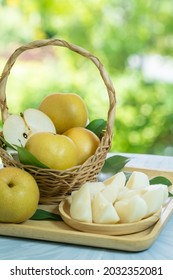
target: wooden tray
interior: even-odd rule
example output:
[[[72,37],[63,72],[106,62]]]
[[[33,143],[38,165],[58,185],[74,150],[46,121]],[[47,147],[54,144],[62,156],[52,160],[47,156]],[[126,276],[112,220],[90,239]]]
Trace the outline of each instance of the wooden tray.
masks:
[[[129,251],[141,251],[146,249],[150,247],[157,238],[161,231],[164,227],[173,212],[173,199],[170,199],[166,206],[162,210],[161,218],[154,225],[143,231],[136,233],[126,235],[116,236],[112,236],[95,233],[90,233],[78,231],[65,224],[63,221],[53,221],[47,220],[41,221],[29,220],[21,224],[10,224],[0,223],[0,235],[11,236],[15,237],[26,238],[57,242],[66,243],[89,246],[106,248]],[[146,173],[151,178],[157,176],[166,176],[173,183],[173,172],[168,171],[140,169],[142,171]],[[43,205],[38,207],[58,214],[58,206],[48,205]],[[132,170],[130,168],[126,168],[126,171],[132,171],[134,170],[139,171],[138,167]]]

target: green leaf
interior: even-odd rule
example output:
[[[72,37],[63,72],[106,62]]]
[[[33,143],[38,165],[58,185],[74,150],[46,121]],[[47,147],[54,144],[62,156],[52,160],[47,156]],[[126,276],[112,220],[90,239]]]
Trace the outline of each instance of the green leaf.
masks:
[[[5,144],[5,146],[14,150],[16,150],[16,148],[5,140],[4,138],[0,136],[0,140]]]
[[[61,216],[45,210],[39,209],[37,209],[33,216],[29,219],[34,220],[45,220],[49,219],[58,221],[62,221],[62,220]]]
[[[100,139],[102,135],[104,130],[106,129],[107,122],[103,119],[96,119],[92,121],[85,127],[89,130],[93,132],[94,132]]]
[[[26,149],[23,147],[22,147],[15,145],[17,149],[18,153],[19,160],[22,164],[36,166],[42,168],[48,168],[46,169],[50,168],[48,167],[42,163],[31,153]]]
[[[114,155],[116,156],[109,157],[109,158],[105,160],[104,166],[102,168],[101,172],[106,173],[114,173],[114,174],[122,170],[125,165],[130,161],[130,158],[118,155]]]
[[[150,181],[150,185],[157,184],[163,184],[168,186],[172,185],[171,181],[165,177],[161,176],[159,176],[152,178]]]

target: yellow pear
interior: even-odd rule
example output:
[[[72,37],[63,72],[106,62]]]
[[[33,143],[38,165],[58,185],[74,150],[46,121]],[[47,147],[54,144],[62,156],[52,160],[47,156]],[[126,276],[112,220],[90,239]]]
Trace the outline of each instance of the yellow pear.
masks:
[[[88,117],[88,113],[87,108],[83,100],[79,95],[72,93],[57,93],[49,95],[40,103],[39,109],[47,115],[53,122],[56,128],[57,133],[61,133],[60,134],[73,127],[85,127],[87,123]]]
[[[47,166],[52,169],[64,170],[72,167],[76,165],[77,163],[77,149],[75,145],[71,139],[66,136],[62,135],[55,134],[47,132],[40,132],[34,134],[30,137],[26,143],[25,148],[30,152],[41,162]]]
[[[38,186],[34,178],[27,172],[21,169],[14,167],[6,167],[1,169],[0,170],[0,222],[13,223],[20,223],[30,218],[35,212],[37,208],[39,201],[39,191]]]

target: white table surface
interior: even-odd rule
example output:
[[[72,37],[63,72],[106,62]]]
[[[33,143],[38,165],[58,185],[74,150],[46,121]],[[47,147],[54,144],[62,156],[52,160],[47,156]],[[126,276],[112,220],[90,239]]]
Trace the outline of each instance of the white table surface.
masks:
[[[51,242],[28,239],[15,238],[13,237],[0,236],[0,260],[69,260],[136,260],[173,260],[173,214],[153,245],[148,249],[144,251],[140,252],[127,252],[115,250],[90,247]],[[133,156],[132,160],[127,164],[127,166],[156,169],[173,171],[173,157],[166,157],[149,155],[125,154],[128,156]]]

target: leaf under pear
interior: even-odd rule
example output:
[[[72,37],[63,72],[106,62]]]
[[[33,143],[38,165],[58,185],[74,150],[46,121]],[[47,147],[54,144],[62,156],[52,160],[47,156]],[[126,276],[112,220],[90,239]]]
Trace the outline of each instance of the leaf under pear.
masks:
[[[49,169],[49,167],[48,167],[37,159],[35,156],[26,149],[23,147],[22,147],[15,145],[15,146],[17,149],[19,160],[22,164],[27,165],[37,166],[37,167]]]
[[[37,209],[33,216],[29,219],[34,220],[45,220],[49,219],[58,221],[62,221],[62,220],[61,216],[51,212],[45,210],[39,209]]]

